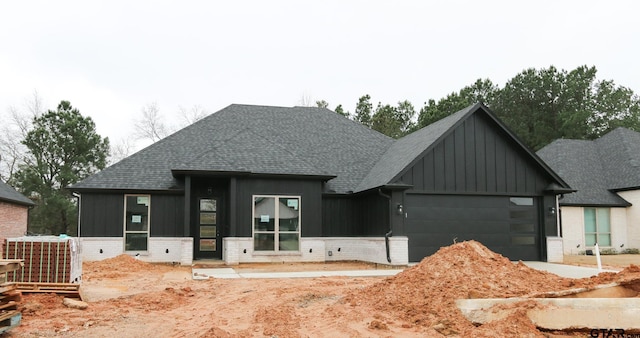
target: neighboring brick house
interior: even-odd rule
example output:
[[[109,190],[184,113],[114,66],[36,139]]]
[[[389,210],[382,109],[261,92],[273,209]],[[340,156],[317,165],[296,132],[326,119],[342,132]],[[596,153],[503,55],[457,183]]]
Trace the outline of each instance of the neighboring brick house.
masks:
[[[28,209],[34,205],[34,203],[26,197],[15,190],[10,186],[1,181],[0,182],[0,246],[1,248],[5,238],[23,236],[27,233],[28,215]]]

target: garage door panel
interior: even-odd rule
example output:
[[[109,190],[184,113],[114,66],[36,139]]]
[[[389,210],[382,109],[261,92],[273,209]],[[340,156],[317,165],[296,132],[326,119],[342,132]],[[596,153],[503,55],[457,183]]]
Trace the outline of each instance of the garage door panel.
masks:
[[[476,221],[471,225],[467,222],[455,220],[440,220],[432,222],[418,221],[413,221],[405,223],[405,230],[407,234],[430,233],[456,233],[463,234],[472,232],[473,233],[486,233],[509,232],[510,226],[504,222],[482,221]]]
[[[476,240],[486,245],[501,246],[510,241],[510,236],[507,234],[493,234],[471,233],[457,235],[453,236],[447,233],[432,233],[428,234],[414,234],[409,237],[409,245],[426,246],[435,246],[439,247],[452,245],[455,242],[460,242],[468,240]]]
[[[488,208],[492,207],[497,208],[507,208],[510,202],[502,196],[467,196],[455,195],[455,199],[449,198],[453,195],[419,195],[409,194],[405,204],[408,207],[412,207],[416,206],[419,207],[428,205],[435,207],[460,207],[461,204],[467,205],[471,205],[483,208]]]
[[[406,209],[406,215],[407,219],[418,219],[441,220],[446,220],[451,219],[451,214],[460,212],[460,206],[455,208],[445,207],[440,208],[430,207],[414,207]],[[465,208],[465,212],[457,215],[457,220],[466,220],[501,219],[507,219],[509,216],[508,210],[504,208],[486,208],[471,207]]]
[[[476,240],[482,243],[490,249],[514,260],[540,260],[540,251],[539,228],[535,203],[530,207],[511,204],[508,196],[470,196],[448,195],[418,195],[408,194],[405,200],[406,217],[405,222],[405,230],[409,240],[409,257],[411,261],[420,261],[423,257],[433,254],[441,247],[453,244],[454,239],[458,242],[466,240]]]

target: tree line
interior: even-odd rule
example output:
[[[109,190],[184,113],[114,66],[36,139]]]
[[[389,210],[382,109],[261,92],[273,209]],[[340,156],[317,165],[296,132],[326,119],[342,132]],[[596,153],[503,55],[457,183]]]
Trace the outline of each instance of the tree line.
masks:
[[[339,105],[334,108],[335,112],[391,137],[398,138],[430,124],[477,102],[483,102],[532,149],[537,150],[558,138],[594,139],[619,126],[640,131],[640,98],[631,89],[616,85],[612,80],[597,80],[595,67],[582,66],[570,71],[559,70],[552,66],[544,69],[526,69],[511,79],[501,88],[488,79],[479,79],[472,84],[437,100],[430,99],[417,111],[411,102],[404,100],[394,105],[379,103],[374,107],[369,94],[359,97],[353,114]],[[24,115],[11,107],[0,134],[0,178],[34,201],[36,205],[30,213],[29,232],[36,234],[77,234],[77,202],[67,187],[104,168],[109,163],[128,156],[127,143],[114,145],[97,133],[93,119],[84,116],[67,101],[61,101],[55,110],[44,111],[38,96],[36,92]],[[141,116],[135,123],[138,137],[154,142],[166,136],[175,129],[164,123],[155,103],[143,107]],[[208,114],[197,105],[190,109],[181,108],[179,112],[183,125],[191,124]],[[328,101],[315,101],[318,107],[329,108]]]
[[[600,80],[596,78],[597,71],[596,67],[581,66],[571,71],[560,70],[552,66],[544,69],[526,69],[512,78],[501,88],[489,79],[479,79],[473,83],[436,101],[429,99],[417,113],[410,101],[401,101],[394,105],[378,103],[374,110],[370,95],[364,95],[359,98],[354,113],[345,112],[340,104],[335,108],[336,112],[393,138],[398,138],[430,124],[477,102],[483,102],[513,131],[533,150],[538,150],[554,140],[561,138],[584,139],[595,139],[617,127],[625,127],[640,132],[640,97],[629,88],[617,85],[611,80]],[[317,101],[318,107],[328,107],[327,101]]]

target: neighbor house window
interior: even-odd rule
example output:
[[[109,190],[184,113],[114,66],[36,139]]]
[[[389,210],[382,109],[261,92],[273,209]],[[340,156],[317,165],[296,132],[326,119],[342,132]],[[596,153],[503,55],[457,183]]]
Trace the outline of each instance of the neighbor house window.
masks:
[[[124,235],[125,239],[125,251],[147,251],[148,247],[149,227],[149,219],[150,197],[149,195],[125,195]]]
[[[259,251],[285,252],[288,251],[299,251],[300,233],[300,209],[301,211],[300,197],[294,196],[261,196],[257,195],[253,197],[253,228],[254,250]]]
[[[584,208],[585,246],[594,246],[596,243],[600,246],[606,247],[611,246],[610,208]]]

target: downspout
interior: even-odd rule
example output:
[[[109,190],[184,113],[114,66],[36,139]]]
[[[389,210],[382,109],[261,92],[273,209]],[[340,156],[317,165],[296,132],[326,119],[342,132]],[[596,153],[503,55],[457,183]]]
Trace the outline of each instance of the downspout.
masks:
[[[562,237],[561,234],[562,234],[561,227],[561,218],[559,204],[559,199],[557,193],[555,196],[555,205],[556,215],[557,233],[557,237]]]
[[[383,193],[381,189],[378,189],[378,191],[379,195],[388,199],[389,203],[389,230],[385,235],[385,241],[386,255],[388,263],[391,263],[390,250],[389,243],[389,239],[392,235],[392,216],[391,203],[392,197],[389,195]]]

